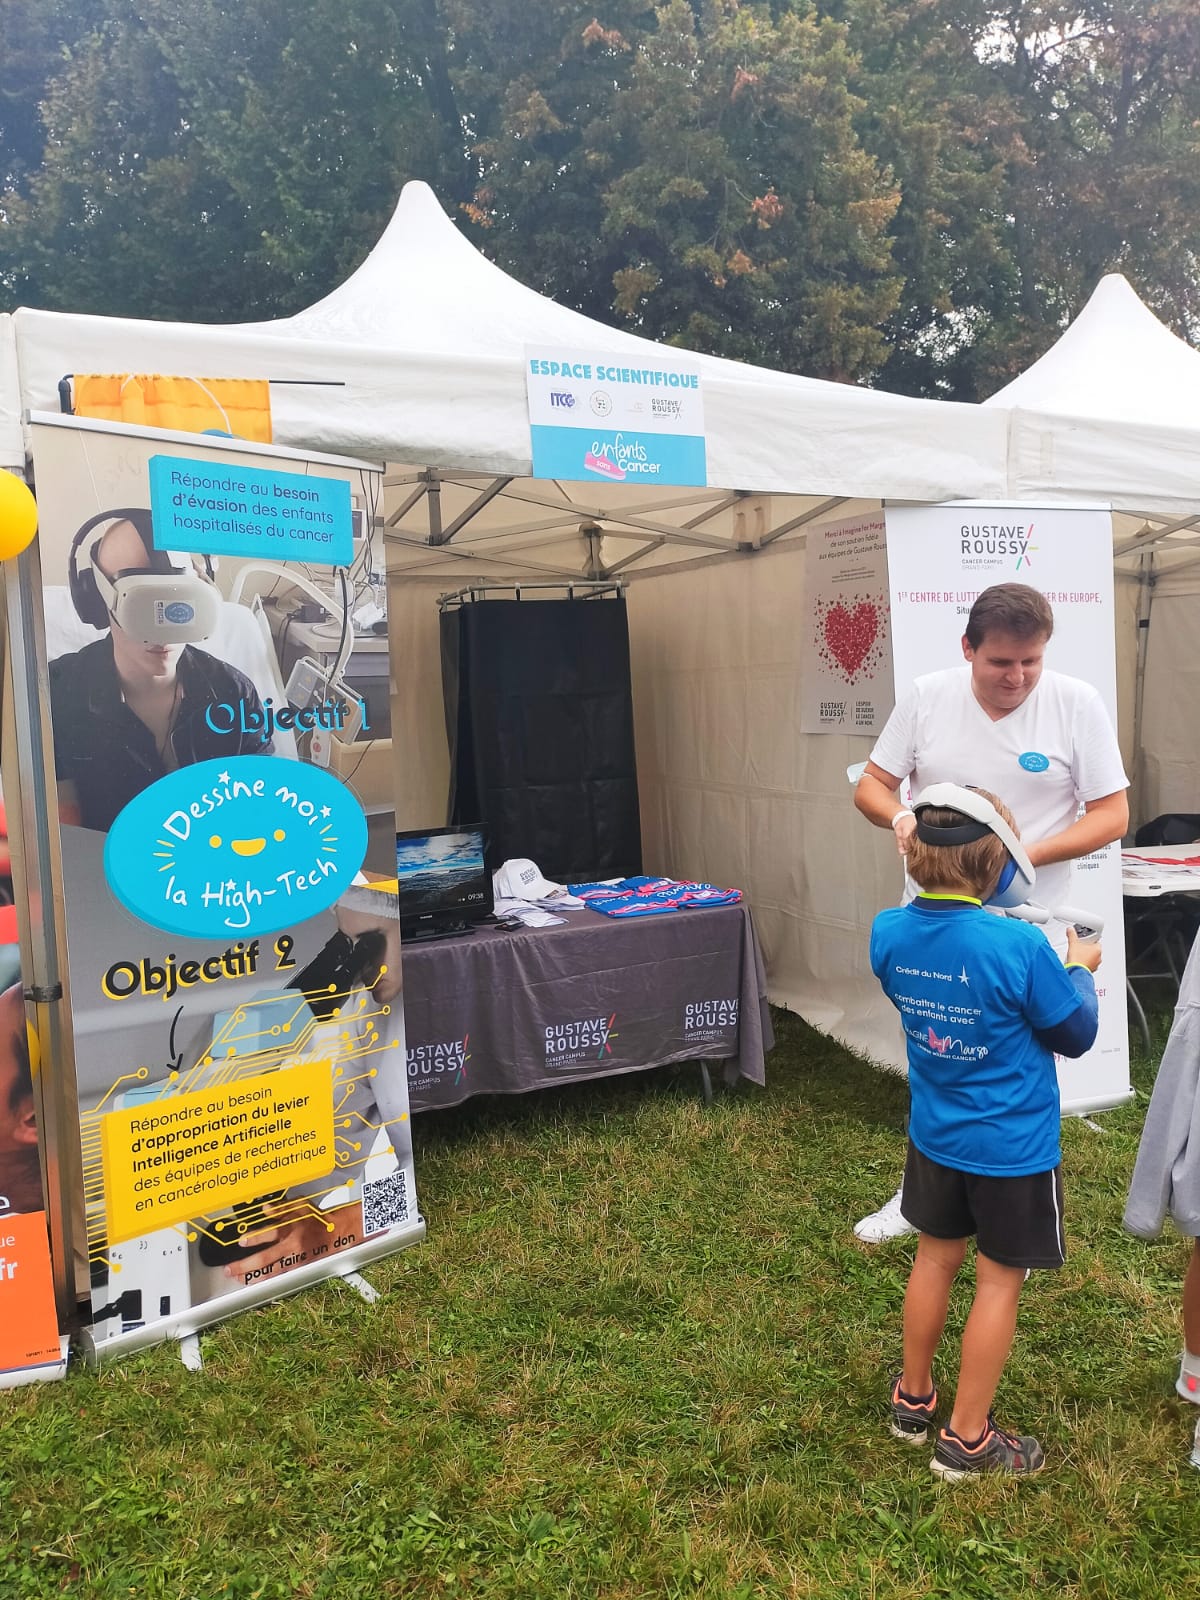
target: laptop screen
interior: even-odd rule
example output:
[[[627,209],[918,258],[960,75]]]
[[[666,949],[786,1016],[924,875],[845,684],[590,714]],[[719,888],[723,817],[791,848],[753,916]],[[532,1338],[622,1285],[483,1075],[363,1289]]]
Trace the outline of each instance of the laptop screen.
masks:
[[[491,914],[493,902],[491,876],[486,867],[484,835],[481,826],[461,826],[396,833],[396,856],[399,906],[401,927],[443,922],[474,922]]]

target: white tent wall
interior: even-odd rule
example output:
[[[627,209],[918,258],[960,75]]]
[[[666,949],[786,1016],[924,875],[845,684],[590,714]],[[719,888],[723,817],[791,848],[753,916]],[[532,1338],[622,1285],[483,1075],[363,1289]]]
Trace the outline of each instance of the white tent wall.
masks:
[[[400,830],[442,825],[446,817],[449,780],[449,753],[442,698],[438,597],[446,588],[444,581],[422,581],[391,574],[388,585],[391,688],[392,744],[394,766],[396,827]]]
[[[1200,626],[1200,564],[1189,563],[1172,571],[1172,556],[1155,558],[1164,568],[1156,577],[1149,612],[1139,745],[1136,822],[1144,822],[1166,813],[1200,814]]]
[[[635,581],[629,591],[631,662],[646,868],[744,888],[763,944],[771,999],[879,1060],[897,1062],[901,1048],[891,1011],[866,966],[866,931],[874,911],[897,896],[898,875],[893,842],[854,815],[845,767],[867,757],[872,741],[866,737],[799,733],[805,588],[803,548],[794,544],[748,557]]]

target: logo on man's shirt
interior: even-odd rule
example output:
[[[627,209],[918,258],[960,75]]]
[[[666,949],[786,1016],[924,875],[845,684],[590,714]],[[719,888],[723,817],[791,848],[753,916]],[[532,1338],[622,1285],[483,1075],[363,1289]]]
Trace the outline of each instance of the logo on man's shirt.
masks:
[[[1033,773],[1039,773],[1048,770],[1050,763],[1049,759],[1045,754],[1035,751],[1028,751],[1019,755],[1018,764],[1026,771]]]

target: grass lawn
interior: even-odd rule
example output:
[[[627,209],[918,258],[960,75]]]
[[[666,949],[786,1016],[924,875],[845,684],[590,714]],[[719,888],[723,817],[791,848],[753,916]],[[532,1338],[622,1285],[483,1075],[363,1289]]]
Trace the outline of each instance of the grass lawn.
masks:
[[[0,1394],[0,1598],[56,1596],[351,1600],[460,1594],[491,1600],[548,1597],[928,1597],[1200,1595],[1200,1474],[1186,1466],[1194,1412],[1173,1397],[1185,1244],[1172,1234],[1153,1246],[1124,1236],[1119,1223],[1153,1068],[1138,1065],[1138,1103],[1064,1130],[1070,1257],[1065,1270],[1032,1279],[997,1414],[1044,1440],[1049,1464],[1038,1480],[939,1486],[928,1471],[929,1450],[892,1441],[883,1418],[887,1379],[898,1365],[900,1306],[912,1241],[869,1249],[852,1240],[852,1221],[890,1194],[901,1168],[904,1088],[783,1014],[767,1086],[700,1103],[694,1069],[658,1072],[417,1119],[417,1178],[429,1239],[368,1271],[384,1298],[373,1310],[336,1282],[236,1319],[203,1337],[204,1373],[189,1375],[168,1347],[53,1385]],[[960,1329],[970,1282],[952,1306],[950,1334]]]

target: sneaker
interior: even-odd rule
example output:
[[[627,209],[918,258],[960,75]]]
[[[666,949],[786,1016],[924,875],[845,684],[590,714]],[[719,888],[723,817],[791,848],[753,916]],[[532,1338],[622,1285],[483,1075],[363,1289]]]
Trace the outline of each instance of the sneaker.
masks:
[[[916,1231],[901,1213],[902,1190],[898,1190],[881,1209],[861,1219],[854,1227],[854,1235],[864,1242],[876,1243],[906,1236]]]
[[[1181,1356],[1180,1371],[1174,1387],[1180,1397],[1200,1406],[1200,1358],[1191,1355],[1185,1350]]]
[[[931,1467],[932,1472],[946,1481],[956,1481],[986,1472],[995,1471],[1021,1475],[1035,1473],[1041,1469],[1045,1462],[1044,1450],[1035,1438],[1010,1434],[996,1425],[993,1418],[989,1416],[984,1436],[976,1445],[968,1447],[961,1438],[945,1426],[939,1430]]]
[[[925,1399],[915,1399],[904,1394],[900,1386],[903,1374],[899,1374],[893,1381],[890,1398],[890,1428],[893,1435],[904,1442],[920,1444],[927,1440],[929,1430],[935,1419],[938,1399],[936,1386]]]

